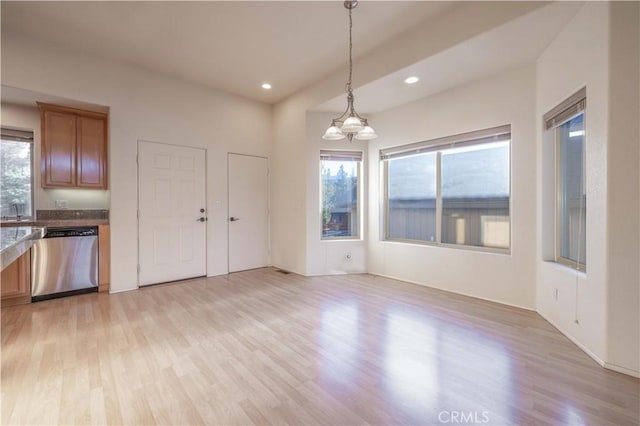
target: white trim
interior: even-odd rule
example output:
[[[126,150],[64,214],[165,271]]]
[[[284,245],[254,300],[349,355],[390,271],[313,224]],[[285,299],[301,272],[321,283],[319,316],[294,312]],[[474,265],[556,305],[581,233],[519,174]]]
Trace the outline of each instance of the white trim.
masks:
[[[605,361],[603,360],[592,351],[579,341],[575,337],[559,326],[538,310],[538,314],[544,319],[551,325],[559,331],[580,349],[584,352],[590,357],[598,364],[602,367],[605,367]]]
[[[415,281],[382,274],[367,272],[368,274],[381,277],[403,282],[422,286],[437,290],[444,291],[449,293],[456,294],[481,300],[499,304],[521,309],[532,312],[537,312],[534,307],[528,307],[507,302],[479,296],[473,294],[451,290],[446,288],[438,287]]]
[[[603,367],[613,371],[631,376],[636,378],[640,378],[640,371],[630,369],[616,365],[611,363],[605,362]]]
[[[134,288],[130,288],[115,290],[111,290],[110,289],[109,294],[114,294],[128,292],[138,290],[141,288],[139,287],[132,287]]]

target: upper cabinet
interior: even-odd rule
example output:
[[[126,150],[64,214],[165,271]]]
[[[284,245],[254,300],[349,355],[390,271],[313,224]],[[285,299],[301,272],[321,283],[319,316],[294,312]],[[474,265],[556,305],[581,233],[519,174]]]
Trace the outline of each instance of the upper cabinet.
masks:
[[[84,188],[107,189],[107,114],[42,103],[38,103],[41,113],[42,141],[41,160],[43,188]]]

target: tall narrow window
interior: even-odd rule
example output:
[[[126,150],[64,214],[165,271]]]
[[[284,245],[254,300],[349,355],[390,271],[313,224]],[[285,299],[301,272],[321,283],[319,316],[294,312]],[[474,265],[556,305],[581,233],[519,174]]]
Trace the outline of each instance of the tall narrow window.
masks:
[[[33,198],[32,183],[32,159],[33,133],[10,129],[2,128],[0,143],[0,215],[4,219],[25,219],[33,217],[32,202]]]
[[[469,133],[381,150],[381,157],[385,170],[385,240],[422,242],[452,246],[478,247],[501,250],[508,250],[510,246],[510,126],[503,126]]]
[[[554,136],[556,159],[556,256],[556,261],[586,271],[586,201],[585,150],[586,131],[585,125],[586,91],[583,89],[545,115],[545,125],[548,131],[553,132]]]
[[[360,234],[359,179],[362,160],[362,153],[353,151],[321,151],[320,159],[321,181],[321,212],[322,230],[321,235],[323,239],[358,238]]]

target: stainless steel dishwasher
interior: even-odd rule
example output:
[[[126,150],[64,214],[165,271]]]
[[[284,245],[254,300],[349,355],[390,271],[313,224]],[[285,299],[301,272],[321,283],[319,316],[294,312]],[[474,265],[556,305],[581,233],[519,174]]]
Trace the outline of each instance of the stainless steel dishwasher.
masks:
[[[53,227],[47,229],[45,236],[34,244],[32,251],[32,302],[37,301],[97,291],[98,287],[98,227]]]

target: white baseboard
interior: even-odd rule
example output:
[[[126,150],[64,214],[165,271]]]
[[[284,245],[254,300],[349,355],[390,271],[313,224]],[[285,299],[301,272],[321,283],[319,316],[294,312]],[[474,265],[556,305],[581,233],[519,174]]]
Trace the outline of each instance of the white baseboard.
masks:
[[[630,369],[620,366],[611,363],[605,362],[604,367],[611,370],[637,378],[640,378],[640,371]]]
[[[598,364],[602,367],[605,367],[605,361],[603,360],[588,348],[579,341],[571,334],[558,325],[542,313],[538,311],[538,314],[548,322],[555,328],[559,331],[573,343],[590,357]]]
[[[483,297],[476,295],[452,290],[440,287],[433,286],[420,282],[415,281],[377,273],[373,273],[369,272],[370,275],[379,276],[385,278],[391,279],[430,288],[464,296],[470,297],[490,302],[496,303],[513,307],[529,311],[536,312],[535,308],[523,306],[499,300]]]
[[[109,294],[114,294],[138,290],[139,288],[137,285],[136,287],[130,288],[121,289],[117,290],[109,290]]]

